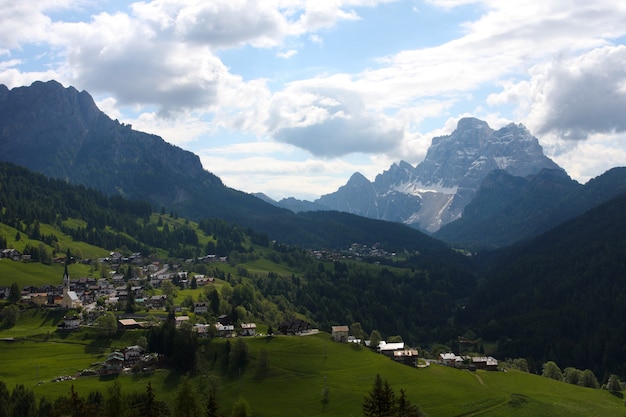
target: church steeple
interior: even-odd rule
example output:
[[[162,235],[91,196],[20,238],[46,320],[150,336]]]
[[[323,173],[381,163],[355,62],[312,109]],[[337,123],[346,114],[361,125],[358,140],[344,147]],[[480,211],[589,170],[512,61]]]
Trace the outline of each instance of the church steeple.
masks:
[[[68,266],[70,258],[70,252],[68,248],[65,263],[65,265],[63,279],[64,292],[66,291],[70,291],[70,278],[68,270]]]

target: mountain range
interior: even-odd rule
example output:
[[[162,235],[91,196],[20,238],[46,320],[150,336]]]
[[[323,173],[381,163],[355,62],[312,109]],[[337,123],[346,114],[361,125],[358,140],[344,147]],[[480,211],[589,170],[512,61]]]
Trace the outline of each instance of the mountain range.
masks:
[[[464,208],[471,202],[487,175],[494,170],[500,169],[520,178],[535,174],[544,169],[562,170],[557,164],[544,155],[538,140],[521,124],[510,124],[498,130],[492,130],[486,122],[473,118],[464,118],[459,121],[456,129],[449,135],[433,138],[424,160],[415,167],[404,161],[394,164],[371,182],[360,173],[354,173],[347,183],[335,192],[322,196],[309,208],[324,207],[328,209],[344,211],[368,217],[404,223],[431,233],[439,230],[442,226],[462,217]],[[296,207],[293,200],[281,200],[278,205],[292,209]],[[307,205],[300,203],[301,208]]]
[[[251,195],[225,186],[219,178],[205,169],[196,155],[166,142],[160,137],[133,130],[131,126],[111,119],[98,109],[89,93],[49,81],[12,89],[0,84],[0,160],[17,164],[48,176],[91,187],[110,195],[115,194],[150,202],[156,210],[172,211],[190,219],[219,218],[266,233],[272,238],[285,243],[313,247],[348,246],[357,237],[367,244],[390,239],[368,234],[368,230],[380,230],[379,225],[360,218],[350,223],[361,223],[358,230],[348,230],[336,221],[339,212],[411,226],[414,232],[391,224],[385,225],[403,241],[420,242],[412,246],[429,245],[435,242],[417,231],[423,231],[449,244],[474,249],[504,246],[539,234],[623,192],[626,183],[624,170],[613,170],[583,186],[570,178],[561,167],[544,155],[538,140],[522,125],[513,123],[495,131],[486,122],[473,118],[462,118],[452,134],[434,138],[424,160],[415,167],[404,161],[395,163],[372,182],[357,172],[339,189],[312,202],[289,198],[276,202],[261,194]]]
[[[436,251],[448,251],[443,243],[406,226],[334,212],[294,214],[292,211],[277,207],[252,195],[225,186],[218,177],[204,169],[197,155],[170,144],[157,136],[133,130],[131,126],[111,119],[98,109],[89,93],[70,87],[65,88],[55,80],[12,89],[0,84],[0,160],[13,163],[50,177],[96,189],[108,195],[118,194],[131,199],[148,201],[156,212],[164,210],[194,220],[218,218],[267,234],[269,238],[287,244],[318,248],[335,248],[346,247],[355,242],[370,245],[387,241],[390,250],[440,248]]]
[[[173,211],[192,219],[219,218],[262,232],[281,243],[320,248],[346,247],[355,242],[366,244],[380,243],[388,250],[410,249],[407,259],[419,280],[407,275],[405,283],[419,296],[411,297],[381,271],[381,278],[355,275],[354,282],[347,283],[339,270],[332,272],[313,267],[316,273],[338,278],[324,281],[323,293],[335,296],[338,288],[363,310],[371,307],[363,297],[385,288],[397,298],[397,305],[376,314],[393,324],[411,308],[426,308],[447,325],[434,329],[419,325],[419,309],[401,324],[427,333],[436,330],[440,339],[453,340],[466,329],[498,343],[498,354],[514,357],[530,355],[539,360],[558,360],[566,365],[587,366],[598,372],[610,369],[626,373],[623,317],[626,294],[624,279],[626,168],[614,168],[583,185],[571,179],[564,170],[544,156],[537,140],[522,125],[512,124],[495,132],[479,119],[462,119],[453,134],[434,139],[425,160],[416,167],[400,161],[371,182],[357,172],[333,197],[342,196],[346,208],[369,204],[370,215],[395,211],[394,221],[377,220],[342,211],[302,211],[297,214],[256,197],[224,186],[219,178],[203,169],[197,156],[107,117],[98,110],[89,94],[53,81],[10,90],[0,85],[0,159],[61,180],[97,189],[108,195],[119,195],[150,202],[151,209]],[[331,302],[301,303],[311,309],[345,308],[346,298],[333,298]],[[469,257],[449,249],[450,242],[463,247],[497,248]],[[288,203],[311,209],[331,200],[330,195],[306,204],[290,199]],[[4,201],[16,204],[29,187],[23,186]],[[434,238],[410,226],[433,225]],[[80,191],[75,191],[70,200],[80,208]],[[364,279],[373,287],[364,292]],[[6,176],[18,176],[11,167]],[[437,218],[434,211],[445,212]]]

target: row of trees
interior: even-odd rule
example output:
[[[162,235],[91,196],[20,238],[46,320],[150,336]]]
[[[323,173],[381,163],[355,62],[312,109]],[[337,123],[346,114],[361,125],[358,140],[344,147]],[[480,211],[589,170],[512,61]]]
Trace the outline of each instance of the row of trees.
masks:
[[[105,395],[98,391],[92,391],[85,397],[80,395],[72,385],[69,395],[59,397],[53,402],[44,397],[37,402],[33,391],[22,385],[18,385],[10,392],[4,382],[0,381],[0,416],[21,417],[162,417],[170,416],[177,417],[217,417],[222,415],[217,399],[217,393],[220,384],[219,380],[212,380],[205,394],[201,395],[188,377],[183,377],[180,382],[173,402],[169,403],[158,398],[151,384],[147,384],[145,392],[123,393],[120,383],[116,382],[109,386]],[[251,408],[243,396],[234,405],[231,411],[230,417],[252,417]]]
[[[581,370],[571,367],[567,367],[562,371],[554,361],[548,361],[542,365],[542,376],[575,385],[592,388],[599,388],[600,385],[594,373],[590,369]],[[601,387],[615,393],[623,390],[622,383],[618,375],[611,374],[606,381],[607,382]]]

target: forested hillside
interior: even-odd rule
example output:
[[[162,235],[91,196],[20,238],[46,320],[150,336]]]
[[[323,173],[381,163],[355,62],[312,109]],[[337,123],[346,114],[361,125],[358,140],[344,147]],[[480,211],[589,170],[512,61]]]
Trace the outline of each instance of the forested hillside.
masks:
[[[482,260],[486,270],[483,283],[462,317],[466,324],[472,323],[485,338],[499,340],[498,351],[501,356],[526,356],[534,358],[538,363],[545,360],[553,360],[564,366],[593,369],[600,377],[609,370],[622,374],[626,373],[626,366],[623,359],[626,354],[626,328],[622,322],[626,312],[626,215],[626,195],[622,195],[566,223],[535,239],[485,255]]]
[[[503,247],[525,239],[533,238],[584,212],[621,194],[626,192],[626,168],[614,168],[582,185],[573,180],[562,170],[544,170],[535,175],[524,178],[515,176],[501,170],[494,170],[485,178],[475,198],[465,208],[462,218],[446,225],[432,236],[454,245],[474,250],[481,249]]]
[[[406,227],[365,219],[345,213],[330,213],[335,222],[328,224],[349,243],[343,249],[314,251],[270,240],[267,235],[217,219],[205,219],[195,222],[180,218],[177,213],[152,212],[149,204],[104,195],[100,192],[50,179],[10,164],[0,164],[0,249],[13,247],[30,256],[30,263],[17,263],[3,260],[3,267],[39,263],[55,271],[53,259],[64,255],[68,249],[79,254],[82,242],[94,245],[100,254],[118,250],[125,254],[141,252],[147,262],[184,263],[191,273],[208,274],[230,289],[221,293],[221,308],[275,327],[284,319],[302,317],[324,331],[335,325],[359,323],[367,335],[376,329],[383,337],[398,336],[412,345],[440,344],[459,349],[457,337],[468,333],[482,345],[494,342],[492,353],[501,358],[524,357],[537,364],[549,360],[581,369],[591,369],[601,378],[606,373],[626,373],[622,360],[626,342],[621,324],[626,297],[624,252],[626,196],[619,197],[533,240],[500,250],[470,257],[452,251],[430,237],[414,242]],[[207,255],[226,256],[229,262],[212,265],[197,260]],[[358,241],[378,236],[377,245],[371,246]],[[60,280],[61,272],[42,272],[53,277],[53,282]],[[305,213],[312,220],[324,213]],[[2,277],[5,287],[11,284],[6,275]],[[29,285],[28,279],[21,280],[19,286]],[[406,249],[412,244],[424,249]]]
[[[100,192],[48,178],[11,164],[1,163],[0,168],[0,221],[16,232],[0,237],[0,248],[14,247],[31,256],[32,261],[47,264],[70,249],[76,253],[73,243],[59,244],[59,236],[70,236],[74,243],[83,242],[111,251],[140,252],[143,256],[168,262],[179,262],[209,255],[228,256],[229,265],[209,266],[199,261],[189,265],[190,270],[213,275],[229,283],[234,289],[235,298],[224,300],[254,317],[266,317],[266,324],[276,326],[282,320],[300,314],[319,327],[329,330],[332,325],[360,322],[366,331],[378,330],[384,335],[398,335],[410,342],[435,341],[447,342],[457,334],[448,323],[460,300],[471,295],[475,281],[468,259],[423,234],[423,242],[411,240],[415,232],[403,225],[371,220],[344,213],[333,213],[332,230],[348,236],[337,237],[370,249],[370,255],[349,254],[350,244],[344,247],[344,254],[338,251],[326,251],[320,260],[312,251],[278,242],[270,242],[266,235],[216,219],[204,219],[196,222],[180,219],[176,213],[153,213],[148,203],[130,201],[118,196],[107,197]],[[375,250],[359,241],[380,237]],[[258,262],[263,264],[263,272],[256,271]],[[423,251],[407,250],[412,247],[423,247]],[[313,220],[320,214],[308,213]]]

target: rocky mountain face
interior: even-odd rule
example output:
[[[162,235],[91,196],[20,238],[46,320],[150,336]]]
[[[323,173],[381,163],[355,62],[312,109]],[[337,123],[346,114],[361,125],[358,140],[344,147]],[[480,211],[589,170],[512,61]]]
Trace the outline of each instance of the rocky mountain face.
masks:
[[[356,241],[368,245],[388,241],[390,251],[406,248],[423,252],[436,250],[445,260],[453,254],[442,243],[414,229],[401,225],[364,218],[345,213],[331,212],[306,213],[299,215],[255,196],[225,186],[219,178],[203,168],[198,156],[168,143],[158,136],[134,130],[130,126],[111,119],[98,109],[89,93],[51,81],[34,83],[30,86],[10,89],[0,84],[0,161],[13,163],[50,177],[96,189],[108,195],[118,194],[130,199],[148,201],[155,211],[165,210],[192,220],[218,218],[265,234],[270,238],[286,244],[315,248],[343,248]],[[311,203],[302,207],[309,210],[316,206]]]
[[[157,136],[134,130],[130,126],[111,119],[98,109],[89,93],[70,87],[66,88],[56,81],[34,82],[30,87],[20,87],[9,90],[5,85],[0,85],[0,160],[20,165],[53,178],[57,178],[99,190],[109,195],[120,194],[129,198],[149,201],[157,211],[163,206],[168,212],[175,211],[182,216],[193,219],[219,217],[230,221],[250,224],[251,219],[266,216],[282,216],[285,212],[248,194],[225,187],[220,179],[204,169],[197,155],[170,144]]]
[[[612,169],[582,185],[572,179],[561,170],[542,169],[538,174],[525,177],[516,177],[502,170],[493,170],[483,181],[475,197],[465,208],[461,218],[442,227],[432,236],[450,243],[467,248],[492,248],[505,246],[538,236],[564,222],[577,216],[626,192],[626,167]]]
[[[337,210],[345,211],[373,218],[401,222],[431,232],[439,230],[442,226],[460,218],[465,207],[474,197],[482,182],[491,171],[501,169],[514,176],[524,177],[535,174],[544,169],[563,170],[545,155],[537,139],[522,124],[510,124],[498,130],[491,129],[486,122],[473,118],[464,118],[459,121],[456,130],[449,135],[434,138],[423,162],[414,167],[403,161],[394,164],[371,182],[360,174],[354,174],[346,184],[333,193],[322,196],[315,203]]]

